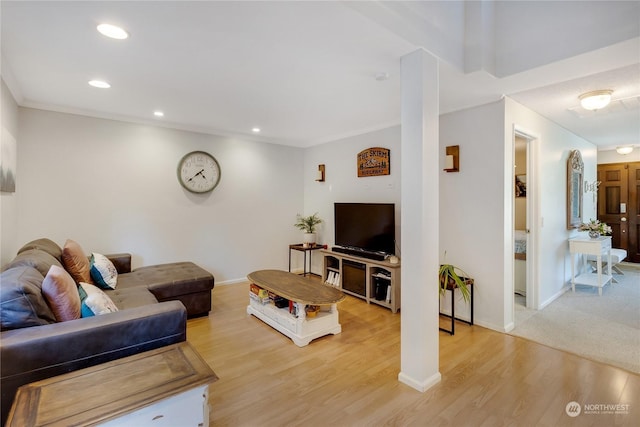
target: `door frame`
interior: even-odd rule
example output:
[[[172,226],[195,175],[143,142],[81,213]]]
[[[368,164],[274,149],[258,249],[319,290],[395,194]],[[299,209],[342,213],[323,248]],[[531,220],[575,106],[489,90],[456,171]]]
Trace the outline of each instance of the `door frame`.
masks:
[[[515,160],[515,139],[517,135],[527,141],[527,206],[526,211],[527,219],[526,224],[528,230],[526,256],[526,308],[539,310],[539,269],[538,265],[539,229],[541,225],[539,183],[539,161],[540,139],[537,134],[518,125],[514,125],[512,139],[512,160]],[[514,248],[514,239],[513,232],[515,225],[515,181],[511,179],[513,188],[511,192],[512,219],[511,230],[512,273],[511,298],[515,299],[515,260],[513,256]],[[512,307],[514,311],[513,318],[515,322],[515,302]]]

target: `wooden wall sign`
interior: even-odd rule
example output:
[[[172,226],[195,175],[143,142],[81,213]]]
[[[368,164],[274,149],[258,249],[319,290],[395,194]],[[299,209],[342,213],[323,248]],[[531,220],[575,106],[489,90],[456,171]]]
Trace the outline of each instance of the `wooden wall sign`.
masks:
[[[390,150],[386,148],[376,147],[372,147],[359,152],[357,156],[357,165],[358,177],[364,177],[386,175],[390,175]]]

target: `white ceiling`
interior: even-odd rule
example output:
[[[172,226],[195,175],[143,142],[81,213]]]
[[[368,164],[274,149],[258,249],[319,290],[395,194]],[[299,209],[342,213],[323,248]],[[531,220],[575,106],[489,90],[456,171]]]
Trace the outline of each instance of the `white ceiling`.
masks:
[[[400,123],[400,57],[421,47],[441,58],[439,109],[444,113],[499,100],[505,94],[605,149],[619,145],[640,144],[640,1],[502,2],[423,1],[419,2],[286,2],[264,1],[255,2],[171,1],[105,2],[1,1],[2,75],[19,105],[145,123],[304,147]],[[579,94],[594,89],[614,89],[614,99],[624,99],[611,108],[588,114],[577,107]],[[131,35],[125,41],[108,40],[94,29],[101,22],[122,25]],[[88,87],[87,80],[103,78],[113,85],[108,91]],[[389,80],[377,81],[376,73],[388,72]],[[153,118],[154,109],[166,112],[163,119]],[[263,130],[258,136],[251,133],[255,125]]]

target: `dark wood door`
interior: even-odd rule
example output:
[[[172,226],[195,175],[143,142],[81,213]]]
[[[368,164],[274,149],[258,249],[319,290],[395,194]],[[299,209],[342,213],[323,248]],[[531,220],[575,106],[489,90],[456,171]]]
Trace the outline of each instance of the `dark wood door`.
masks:
[[[621,248],[627,250],[627,261],[640,262],[640,246],[638,241],[640,234],[640,202],[638,198],[638,189],[640,185],[640,162],[628,163],[606,164],[598,165],[598,179],[601,183],[598,190],[598,219],[612,226],[612,244],[614,248]]]
[[[628,172],[629,178],[629,206],[627,218],[629,246],[627,249],[628,253],[628,261],[640,263],[640,162],[629,163],[629,168]]]

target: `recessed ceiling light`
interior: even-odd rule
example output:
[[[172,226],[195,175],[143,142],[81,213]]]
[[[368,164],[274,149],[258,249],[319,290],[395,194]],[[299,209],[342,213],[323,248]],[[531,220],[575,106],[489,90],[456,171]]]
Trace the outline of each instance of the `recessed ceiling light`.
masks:
[[[164,117],[164,113],[161,111],[154,111],[154,116],[159,117]]]
[[[101,24],[97,26],[97,30],[102,34],[106,36],[111,38],[120,40],[128,38],[128,33],[123,29],[117,26],[112,25],[108,24]]]
[[[257,133],[258,133],[262,130],[261,129],[257,127],[253,127],[255,128],[252,128],[252,132]]]
[[[579,98],[581,105],[584,109],[595,111],[601,109],[605,107],[610,103],[611,99],[612,90],[596,90],[580,95]]]
[[[94,87],[103,89],[110,88],[111,86],[108,82],[100,80],[92,80],[88,82],[88,84]]]

